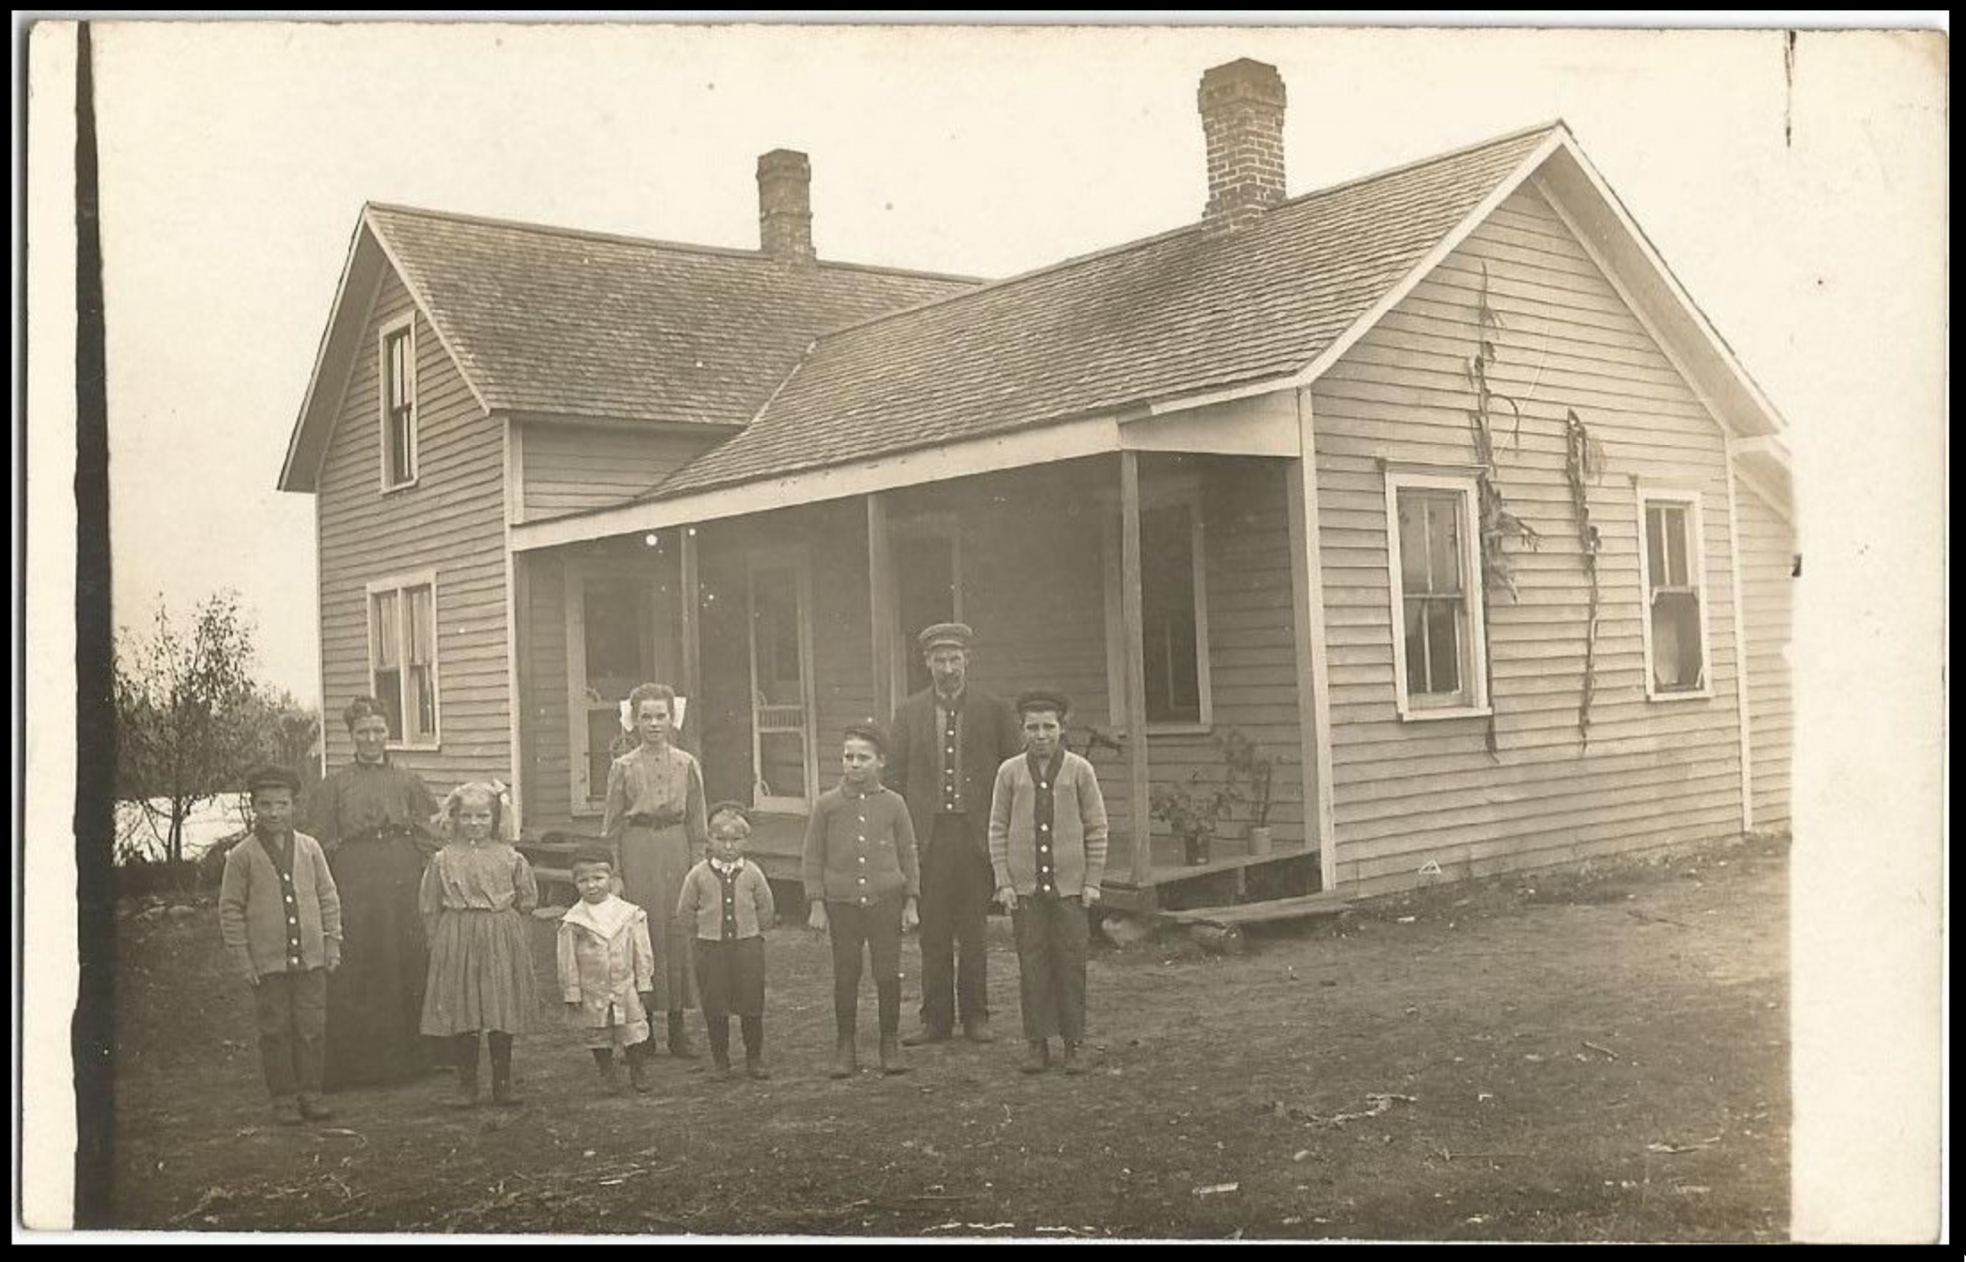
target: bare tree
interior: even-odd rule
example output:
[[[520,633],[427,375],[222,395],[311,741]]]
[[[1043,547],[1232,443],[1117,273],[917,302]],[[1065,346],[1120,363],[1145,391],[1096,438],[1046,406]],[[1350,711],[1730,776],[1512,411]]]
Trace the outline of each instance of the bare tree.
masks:
[[[322,719],[317,709],[298,700],[288,691],[259,683],[242,705],[240,719],[259,761],[270,761],[291,769],[301,778],[304,794],[321,778],[318,751]]]
[[[120,633],[115,674],[117,721],[116,777],[118,798],[139,803],[154,831],[163,839],[167,861],[182,861],[185,822],[200,806],[238,784],[241,775],[256,754],[260,736],[250,718],[254,696],[254,627],[233,591],[221,591],[197,606],[188,629],[177,624],[161,601],[148,634]]]

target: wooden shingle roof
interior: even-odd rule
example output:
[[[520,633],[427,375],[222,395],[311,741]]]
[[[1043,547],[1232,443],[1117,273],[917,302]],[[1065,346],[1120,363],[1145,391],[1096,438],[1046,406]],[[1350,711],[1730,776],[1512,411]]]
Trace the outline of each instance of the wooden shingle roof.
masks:
[[[493,410],[618,418],[672,424],[741,425],[751,420],[820,333],[975,287],[965,278],[831,263],[790,267],[756,252],[674,244],[372,203],[365,217],[485,406]]]
[[[1561,127],[1553,124],[1286,201],[1249,226],[1227,233],[1199,224],[880,317],[822,336],[750,425],[652,489],[647,498],[660,499],[1126,407],[1138,402],[1283,377],[1301,371],[1385,296]]]

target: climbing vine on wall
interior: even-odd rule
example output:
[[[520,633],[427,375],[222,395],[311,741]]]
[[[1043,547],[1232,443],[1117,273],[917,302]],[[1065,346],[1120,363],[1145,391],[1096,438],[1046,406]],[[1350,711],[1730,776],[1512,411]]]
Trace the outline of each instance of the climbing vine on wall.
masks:
[[[1587,752],[1590,738],[1590,717],[1595,687],[1595,652],[1599,626],[1601,594],[1598,567],[1602,535],[1590,519],[1587,483],[1599,479],[1605,467],[1604,447],[1572,409],[1566,412],[1566,473],[1570,488],[1581,561],[1587,582],[1587,614],[1585,651],[1578,721],[1581,748]]]
[[[1489,272],[1483,264],[1477,302],[1477,352],[1466,361],[1465,374],[1475,396],[1475,405],[1468,413],[1471,443],[1475,460],[1479,519],[1478,527],[1483,577],[1483,593],[1496,588],[1506,591],[1512,603],[1518,596],[1512,560],[1505,545],[1511,537],[1532,550],[1540,545],[1540,533],[1510,510],[1500,484],[1496,459],[1495,424],[1498,404],[1507,408],[1512,420],[1511,445],[1519,446],[1523,416],[1517,401],[1493,389],[1489,374],[1498,359],[1498,342],[1505,322],[1491,304]],[[1497,734],[1491,706],[1486,733],[1487,748],[1492,755],[1498,751]],[[1487,660],[1482,663],[1491,699],[1493,695],[1492,665]]]

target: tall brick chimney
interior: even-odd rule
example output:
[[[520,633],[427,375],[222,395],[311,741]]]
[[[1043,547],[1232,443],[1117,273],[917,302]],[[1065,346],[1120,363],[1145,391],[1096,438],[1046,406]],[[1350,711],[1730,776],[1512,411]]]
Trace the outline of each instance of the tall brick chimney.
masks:
[[[1234,228],[1245,224],[1286,197],[1282,134],[1285,104],[1285,87],[1275,66],[1244,58],[1205,71],[1197,94],[1205,134],[1209,195],[1204,218],[1222,227]]]
[[[812,220],[810,194],[811,171],[808,156],[801,152],[779,149],[760,155],[757,165],[761,251],[783,263],[810,264],[816,261],[811,229]]]

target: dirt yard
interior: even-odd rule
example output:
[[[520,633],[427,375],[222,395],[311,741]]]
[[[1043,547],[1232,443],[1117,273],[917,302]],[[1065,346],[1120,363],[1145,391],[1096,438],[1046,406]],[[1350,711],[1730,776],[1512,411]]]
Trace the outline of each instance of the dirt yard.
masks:
[[[1089,1075],[1019,1076],[1016,967],[1005,922],[994,922],[991,983],[1000,1042],[915,1049],[910,1075],[833,1083],[828,952],[799,927],[770,934],[769,1083],[719,1083],[665,1058],[650,1097],[601,1098],[587,1053],[557,1025],[519,1043],[524,1107],[459,1115],[442,1109],[446,1078],[334,1097],[336,1121],[299,1130],[271,1125],[258,1075],[247,996],[223,975],[214,910],[122,918],[116,1202],[121,1225],[138,1229],[1092,1237],[1780,1241],[1788,1231],[1787,845],[1753,840],[1675,858],[1445,887],[1312,927],[1254,938],[1241,956],[1206,955],[1183,939],[1094,954]],[[551,968],[550,924],[535,923],[542,976]],[[871,1053],[871,986],[862,1041]]]

